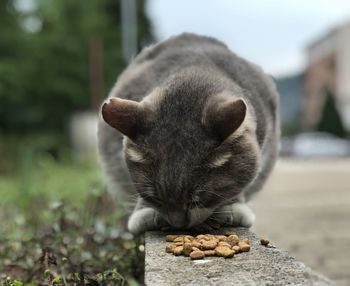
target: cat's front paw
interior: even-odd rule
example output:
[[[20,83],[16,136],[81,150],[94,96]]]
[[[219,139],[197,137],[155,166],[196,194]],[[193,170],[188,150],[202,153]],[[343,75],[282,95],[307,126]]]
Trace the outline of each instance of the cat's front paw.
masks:
[[[132,213],[128,220],[128,226],[127,224],[128,229],[132,234],[137,235],[142,233],[148,230],[157,230],[167,225],[167,223],[160,215],[157,211],[152,208],[146,207],[148,208],[142,208],[137,210]]]
[[[219,224],[232,226],[236,226],[251,227],[255,221],[255,216],[251,209],[245,204],[243,203],[234,203],[234,204],[222,207],[216,210],[213,215],[212,218],[216,220]]]

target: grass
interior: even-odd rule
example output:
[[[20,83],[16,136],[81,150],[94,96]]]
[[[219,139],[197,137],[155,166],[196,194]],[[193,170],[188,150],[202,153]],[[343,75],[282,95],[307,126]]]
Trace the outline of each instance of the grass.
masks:
[[[20,155],[21,160],[11,172],[0,172],[0,286],[69,285],[137,285],[142,284],[143,274],[143,256],[144,246],[140,238],[133,238],[121,233],[118,225],[121,219],[121,215],[118,211],[118,206],[104,190],[98,165],[93,161],[88,161],[77,163],[70,160],[68,156],[62,156],[58,159],[49,152],[31,148],[24,148]]]

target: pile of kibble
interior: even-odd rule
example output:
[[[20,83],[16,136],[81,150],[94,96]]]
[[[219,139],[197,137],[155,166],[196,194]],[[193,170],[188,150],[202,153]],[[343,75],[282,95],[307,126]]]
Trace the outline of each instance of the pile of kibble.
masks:
[[[181,255],[188,256],[192,259],[201,259],[205,257],[213,256],[217,256],[227,258],[232,258],[236,254],[243,252],[248,252],[250,249],[250,241],[247,239],[240,240],[240,239],[236,234],[231,232],[224,235],[200,234],[196,236],[186,235],[166,235],[166,241],[170,243],[166,247],[166,253],[172,253],[177,256]]]

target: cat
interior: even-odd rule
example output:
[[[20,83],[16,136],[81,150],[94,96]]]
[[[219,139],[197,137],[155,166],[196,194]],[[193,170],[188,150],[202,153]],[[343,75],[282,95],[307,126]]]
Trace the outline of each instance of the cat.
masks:
[[[276,159],[279,139],[278,94],[272,79],[259,67],[236,55],[228,49],[225,44],[213,38],[189,33],[184,33],[143,49],[140,53],[120,76],[111,91],[107,100],[102,104],[98,129],[99,154],[108,189],[124,202],[124,211],[130,213],[127,222],[127,228],[134,235],[168,226],[175,228],[192,228],[212,219],[223,225],[251,227],[254,222],[255,215],[246,203],[262,187],[273,167]]]

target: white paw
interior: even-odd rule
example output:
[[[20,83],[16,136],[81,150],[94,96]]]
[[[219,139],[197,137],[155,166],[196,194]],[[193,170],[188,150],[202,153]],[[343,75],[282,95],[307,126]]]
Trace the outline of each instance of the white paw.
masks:
[[[255,221],[255,216],[251,209],[245,204],[243,203],[237,203],[217,209],[214,213],[213,218],[219,222],[219,223],[232,226],[236,226],[251,227]]]
[[[154,230],[159,229],[164,226],[164,221],[160,216],[158,212],[152,208],[143,208],[133,212],[130,217],[129,217],[127,226],[129,231],[130,232],[135,235],[140,234],[148,230]]]

